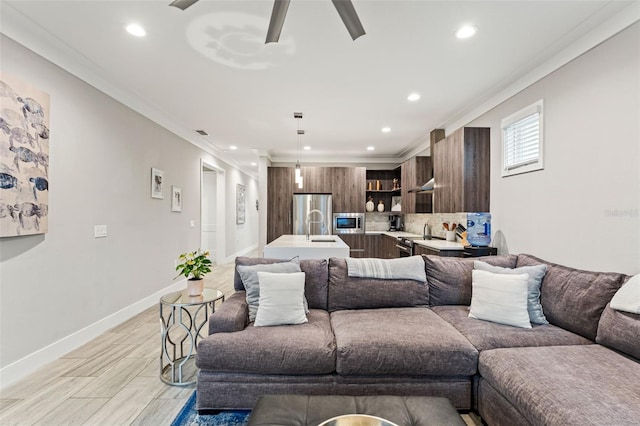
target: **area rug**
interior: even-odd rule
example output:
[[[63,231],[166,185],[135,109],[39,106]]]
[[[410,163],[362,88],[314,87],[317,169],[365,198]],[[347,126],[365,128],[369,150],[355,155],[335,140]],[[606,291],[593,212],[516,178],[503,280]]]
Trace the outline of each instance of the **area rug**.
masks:
[[[195,391],[181,410],[171,424],[171,426],[190,426],[194,425],[201,426],[246,426],[251,412],[246,410],[236,410],[232,411],[228,410],[222,411],[218,414],[204,415],[199,415],[195,408],[196,394]]]

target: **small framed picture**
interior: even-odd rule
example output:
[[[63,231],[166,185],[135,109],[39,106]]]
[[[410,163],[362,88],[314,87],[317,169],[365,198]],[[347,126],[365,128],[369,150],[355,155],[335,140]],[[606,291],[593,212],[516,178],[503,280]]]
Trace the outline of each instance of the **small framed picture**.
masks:
[[[172,186],[172,211],[175,212],[181,212],[182,210],[182,189],[178,187]]]
[[[164,198],[163,191],[164,184],[163,179],[164,172],[161,170],[152,167],[151,172],[151,198],[162,199]]]

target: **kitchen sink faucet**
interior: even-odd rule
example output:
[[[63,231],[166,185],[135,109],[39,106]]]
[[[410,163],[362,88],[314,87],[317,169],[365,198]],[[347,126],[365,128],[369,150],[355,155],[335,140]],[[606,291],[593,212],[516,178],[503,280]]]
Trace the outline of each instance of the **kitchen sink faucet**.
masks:
[[[324,217],[323,212],[317,209],[313,209],[307,213],[306,219],[307,229],[306,239],[309,240],[310,236],[310,230],[311,224],[315,223],[322,224],[322,228],[326,227],[325,226],[324,221]],[[321,216],[319,221],[314,221],[310,220],[310,218],[313,213],[317,213]]]

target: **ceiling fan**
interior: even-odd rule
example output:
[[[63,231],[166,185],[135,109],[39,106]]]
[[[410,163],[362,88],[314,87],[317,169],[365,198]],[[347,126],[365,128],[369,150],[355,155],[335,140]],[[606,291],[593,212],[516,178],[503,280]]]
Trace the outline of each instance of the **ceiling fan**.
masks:
[[[356,12],[351,0],[331,0],[353,40],[365,34],[365,31]],[[265,43],[278,42],[282,29],[286,15],[289,6],[290,0],[274,0],[274,4]],[[174,0],[170,5],[184,10],[199,0]]]

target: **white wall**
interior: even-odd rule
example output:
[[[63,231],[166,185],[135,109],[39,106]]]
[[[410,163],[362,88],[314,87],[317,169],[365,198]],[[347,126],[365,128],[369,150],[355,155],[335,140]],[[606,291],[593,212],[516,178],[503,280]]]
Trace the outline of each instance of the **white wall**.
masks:
[[[470,123],[469,126],[491,126],[491,206],[494,241],[502,253],[530,253],[547,260],[585,269],[633,274],[640,272],[640,53],[638,46],[640,23],[627,29],[549,75]],[[501,153],[501,119],[540,99],[544,99],[544,170],[505,178],[500,177]]]
[[[227,184],[227,200],[217,200],[234,213],[226,215],[225,231],[228,240],[234,243],[227,248],[227,256],[257,247],[257,217],[250,208],[257,195],[257,183],[253,179],[178,137],[14,42],[3,35],[1,56],[2,72],[11,74],[49,93],[51,99],[50,180],[49,232],[45,235],[0,239],[0,364],[4,387],[15,375],[16,367],[32,367],[65,346],[59,342],[84,329],[81,340],[91,336],[91,327],[101,321],[143,300],[149,305],[157,303],[156,295],[175,283],[174,259],[181,253],[200,246],[200,205],[201,159],[223,169]],[[248,221],[242,228],[235,225],[235,182],[247,186]],[[150,167],[164,170],[165,200],[150,199]],[[183,209],[181,213],[171,212],[171,184],[183,188]],[[93,226],[107,224],[108,238],[93,239]],[[49,345],[55,347],[36,362],[23,361]],[[195,220],[195,227],[190,227],[190,220]]]

